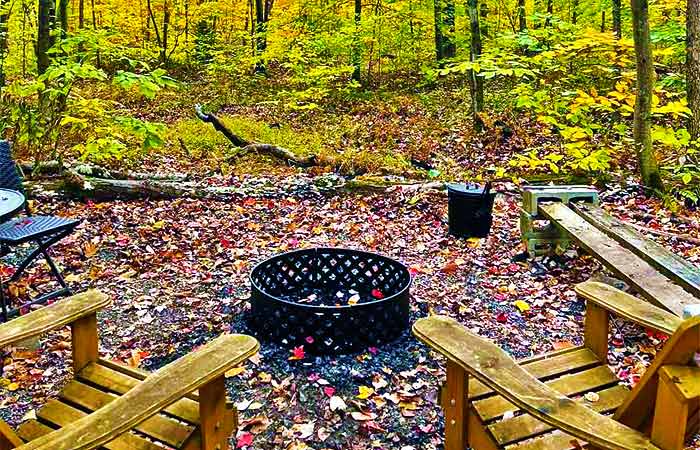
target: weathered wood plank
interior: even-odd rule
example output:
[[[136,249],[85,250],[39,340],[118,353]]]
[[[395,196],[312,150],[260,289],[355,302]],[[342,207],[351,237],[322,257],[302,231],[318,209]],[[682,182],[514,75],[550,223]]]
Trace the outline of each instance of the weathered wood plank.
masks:
[[[598,259],[609,269],[626,282],[637,289],[640,294],[653,303],[682,317],[684,306],[698,303],[698,299],[662,274],[653,266],[589,223],[564,204],[558,203],[540,205],[539,209],[541,214],[548,219],[556,226],[569,234],[574,241]]]
[[[509,445],[535,437],[553,430],[555,428],[527,414],[523,414],[509,419],[500,421],[488,426],[488,428],[500,445]],[[619,385],[597,392],[599,400],[594,403],[584,403],[586,406],[599,413],[608,413],[617,409],[622,403],[630,391],[623,386]],[[576,400],[583,403],[583,398],[580,398]]]
[[[612,373],[608,366],[599,366],[574,374],[561,377],[544,383],[549,388],[564,396],[571,396],[608,387],[619,382],[618,378]],[[507,412],[519,409],[502,396],[493,396],[485,399],[474,402],[473,404],[483,421],[489,421],[500,417]],[[528,378],[532,378],[530,374]]]
[[[17,434],[7,423],[0,419],[0,450],[10,450],[22,444],[22,442],[20,438]]]
[[[507,450],[578,450],[581,448],[590,448],[585,442],[561,431],[557,431],[538,438],[518,444],[506,447]]]
[[[216,339],[197,351],[187,355],[159,370],[119,398],[87,416],[63,428],[22,446],[17,450],[84,450],[97,448],[134,427],[176,401],[186,394],[224,375],[226,371],[240,363],[258,351],[259,345],[255,338],[243,335],[225,335]]]
[[[658,383],[658,390],[655,404],[656,414],[654,415],[651,436],[652,441],[665,450],[683,450],[686,436],[686,429],[689,413],[688,406],[688,402],[677,397],[675,391],[673,380],[662,377]]]
[[[200,418],[201,422],[200,429],[202,445],[200,450],[220,450],[227,445],[227,441],[233,430],[233,422],[230,411],[226,409],[226,395],[225,378],[222,373],[221,376],[201,387],[200,410]]]
[[[634,228],[610,215],[601,208],[590,204],[571,204],[571,208],[590,223],[614,239],[623,246],[654,266],[658,270],[695,296],[700,298],[700,268],[680,257],[654,241],[646,238]]]
[[[93,314],[110,303],[109,297],[99,291],[91,290],[62,300],[53,304],[14,319],[0,325],[0,348],[68,325],[83,317]]]
[[[413,327],[413,332],[421,340],[464,368],[472,376],[477,378],[519,408],[524,410],[536,418],[592,444],[604,448],[631,449],[645,448],[650,450],[657,448],[643,434],[622,425],[566,397],[533,377],[498,346],[474,334],[454,320],[446,317],[434,316],[417,321]]]
[[[76,379],[95,386],[99,386],[103,390],[121,395],[138,385],[141,380],[133,378],[120,372],[115,371],[102,365],[102,359],[99,364],[90,364],[87,366],[76,375]],[[183,398],[164,409],[164,412],[173,416],[185,422],[195,425],[199,424],[199,406],[197,402],[187,398]]]
[[[147,371],[136,367],[131,367],[107,359],[99,358],[99,364],[114,371],[119,372],[128,376],[131,378],[142,381],[146,379],[152,372]],[[192,392],[184,396],[198,402],[198,391]]]
[[[468,377],[466,371],[460,366],[448,360],[447,367],[446,383],[443,389],[443,407],[445,419],[445,450],[462,450],[467,447],[467,428],[466,428],[468,417]]]
[[[559,352],[542,356],[535,359],[518,361],[531,375],[541,380],[551,378],[572,372],[576,372],[596,366],[602,363],[593,352],[584,347],[573,347],[563,352]],[[471,400],[477,400],[485,396],[493,393],[493,391],[482,383],[476,380],[470,380],[469,387],[469,396]]]
[[[72,361],[74,373],[76,373],[88,364],[92,362],[96,362],[99,357],[99,353],[98,330],[96,313],[92,313],[75,321],[71,324],[72,342]]]
[[[192,433],[194,428],[161,415],[155,415],[135,427],[136,430],[156,440],[158,440],[174,447],[179,448]],[[59,395],[62,400],[78,406],[89,411],[95,411],[118,398],[116,395],[106,393],[79,382],[73,380],[66,385],[61,391]]]
[[[616,315],[653,330],[660,331],[669,335],[673,334],[683,321],[681,318],[662,309],[641,301],[635,297],[606,284],[592,281],[587,281],[576,286],[575,291],[589,303],[592,303]]]
[[[49,422],[53,423],[56,428],[69,425],[88,414],[73,408],[68,407],[55,400],[50,400],[45,406],[53,409],[52,411],[48,410],[46,416],[50,418]],[[151,442],[132,433],[124,433],[105,445],[104,448],[111,450],[163,450],[163,448]],[[21,424],[18,428],[19,435],[26,441],[32,441],[47,435],[55,430],[55,429],[32,419]],[[58,406],[52,407],[55,402]]]

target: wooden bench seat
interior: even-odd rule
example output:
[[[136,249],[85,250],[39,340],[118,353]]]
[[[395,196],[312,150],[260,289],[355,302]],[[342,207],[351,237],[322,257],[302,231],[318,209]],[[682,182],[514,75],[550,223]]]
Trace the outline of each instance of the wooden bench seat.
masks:
[[[657,244],[651,242],[595,206],[582,204],[568,206],[561,203],[540,204],[539,210],[543,217],[549,219],[554,226],[562,230],[584,249],[599,260],[603,265],[635,289],[642,296],[653,304],[681,317],[685,306],[692,305],[700,303],[700,298],[696,297],[700,280],[700,272],[691,264],[674,255]]]

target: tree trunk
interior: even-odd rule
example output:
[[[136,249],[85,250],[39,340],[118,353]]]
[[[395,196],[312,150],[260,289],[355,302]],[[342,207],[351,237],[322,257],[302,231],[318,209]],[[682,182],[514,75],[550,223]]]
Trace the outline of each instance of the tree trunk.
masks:
[[[79,0],[79,29],[83,29],[85,25],[85,9],[84,0]]]
[[[648,0],[632,0],[633,30],[636,56],[637,78],[637,91],[634,115],[634,137],[637,156],[643,184],[647,187],[663,191],[663,184],[659,171],[657,162],[652,145],[651,128],[651,121],[652,98],[655,79],[650,38],[648,11]]]
[[[52,0],[39,0],[38,9],[38,30],[36,50],[37,64],[37,70],[40,75],[45,73],[50,64],[50,61],[48,51],[51,47],[51,18]]]
[[[354,13],[354,17],[355,27],[353,39],[352,60],[353,66],[354,68],[352,76],[352,80],[359,82],[361,78],[361,64],[362,60],[360,40],[361,22],[362,4],[362,0],[355,0],[354,3],[355,8]]]
[[[525,0],[518,0],[518,10],[519,30],[520,32],[524,32],[527,28],[526,11],[526,5]]]
[[[622,36],[621,8],[622,10],[621,0],[612,0],[613,8],[612,7],[613,15],[613,32],[619,40]]]
[[[161,61],[163,66],[167,67],[168,63],[168,52],[167,54],[169,36],[170,14],[169,4],[169,0],[163,0],[163,27],[161,55]]]
[[[692,116],[688,119],[688,130],[692,139],[696,141],[700,140],[700,0],[687,0],[687,34],[686,75],[687,93],[688,105],[692,112]]]
[[[603,33],[606,31],[606,12],[604,9],[601,13],[601,26],[600,30],[602,34]]]
[[[483,128],[483,123],[480,114],[483,110],[484,106],[483,77],[478,76],[475,70],[469,70],[470,80],[470,86],[472,105],[472,110],[475,130],[480,132]],[[471,41],[470,52],[470,60],[473,62],[479,60],[482,53],[482,45],[478,7],[478,0],[468,0],[468,8],[470,20]]]
[[[264,0],[255,0],[256,24],[256,29],[255,46],[257,57],[259,58],[255,66],[255,72],[261,74],[266,73],[266,68],[262,58],[267,46],[266,34],[267,28],[265,9],[266,11]]]
[[[579,0],[572,0],[571,6],[572,10],[572,15],[571,19],[573,25],[577,25],[578,18]]]
[[[0,0],[0,88],[4,87],[6,83],[6,78],[4,68],[9,48],[8,44],[9,42],[9,6],[10,8],[9,0]]]
[[[545,21],[545,26],[547,27],[551,26],[551,18],[553,14],[553,0],[547,0],[547,17]]]
[[[454,0],[434,0],[435,28],[435,36],[436,56],[438,63],[447,58],[453,58],[456,54],[456,46],[454,42],[455,24],[455,7]]]
[[[63,40],[67,37],[68,27],[68,6],[69,0],[59,0],[59,14],[61,30],[60,32]]]

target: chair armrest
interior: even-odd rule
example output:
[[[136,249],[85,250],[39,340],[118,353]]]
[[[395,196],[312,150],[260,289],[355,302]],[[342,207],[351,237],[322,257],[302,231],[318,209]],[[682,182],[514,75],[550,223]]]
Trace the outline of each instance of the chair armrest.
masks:
[[[606,284],[592,281],[587,281],[576,286],[575,291],[589,302],[593,303],[606,310],[618,316],[622,317],[652,330],[663,332],[669,335],[673,334],[683,321],[681,318],[664,310]]]
[[[80,319],[95,313],[110,303],[109,296],[95,290],[91,290],[70,297],[0,325],[0,348],[68,325]]]
[[[596,447],[610,449],[656,449],[649,439],[642,434],[605,416],[599,414],[550,388],[532,376],[496,345],[472,333],[453,319],[438,316],[418,320],[413,327],[414,334],[422,341],[460,366],[468,373],[521,409],[540,420]]]
[[[145,380],[122,396],[94,412],[67,426],[17,448],[16,450],[87,450],[97,448],[128,431],[189,393],[224,375],[226,371],[237,365],[257,352],[260,347],[256,339],[245,335],[225,335],[216,339],[197,351],[189,354],[155,372]]]

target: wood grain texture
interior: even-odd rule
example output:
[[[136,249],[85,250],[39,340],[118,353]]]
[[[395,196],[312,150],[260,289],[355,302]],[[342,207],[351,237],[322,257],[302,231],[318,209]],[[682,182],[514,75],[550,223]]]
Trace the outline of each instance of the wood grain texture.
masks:
[[[443,408],[445,416],[445,450],[464,450],[467,446],[467,438],[468,400],[468,377],[466,371],[460,366],[448,360],[447,367],[446,383],[443,390]]]
[[[588,302],[596,305],[616,315],[653,330],[662,332],[669,335],[673,334],[683,321],[681,318],[653,305],[649,304],[608,284],[592,281],[588,281],[575,286],[576,293]]]
[[[91,315],[109,304],[110,300],[106,295],[98,291],[91,290],[86,292],[69,297],[53,304],[14,319],[0,325],[0,348],[31,337],[37,336],[70,324],[81,318]]]
[[[659,381],[658,385],[654,416],[651,436],[652,442],[665,450],[682,450],[684,447],[688,417],[688,405],[687,401],[679,399],[676,394],[673,381],[662,377]]]
[[[200,450],[224,450],[227,446],[227,441],[231,434],[233,425],[232,420],[226,407],[226,395],[225,378],[223,374],[217,378],[202,386],[201,390],[200,407],[200,414],[201,422],[200,429],[202,445]]]
[[[572,396],[581,394],[590,391],[602,389],[617,384],[619,380],[606,365],[601,365],[582,372],[564,376],[544,382],[549,388],[564,396]],[[487,421],[499,418],[509,411],[514,411],[519,409],[502,396],[494,396],[492,397],[473,402],[474,407],[479,413],[482,420]]]
[[[465,369],[468,373],[490,387],[517,407],[540,420],[575,436],[596,446],[612,449],[653,449],[657,448],[644,435],[607,417],[603,416],[557,392],[533,377],[515,361],[496,345],[472,333],[453,319],[438,316],[418,320],[413,327],[413,332],[422,341]]]
[[[189,438],[195,428],[160,414],[157,414],[137,425],[134,429],[153,439],[160,441],[170,446],[178,448]],[[62,401],[79,407],[90,412],[98,410],[119,397],[115,395],[107,393],[77,381],[73,380],[66,385],[61,391],[59,395]]]
[[[700,268],[673,253],[654,241],[646,238],[634,228],[610,215],[597,205],[579,203],[572,204],[571,208],[587,221],[614,239],[623,246],[654,266],[658,270],[692,294],[700,299]]]
[[[112,392],[120,395],[124,394],[134,387],[138,385],[141,380],[111,369],[104,366],[104,360],[99,360],[99,362],[88,365],[76,375],[77,379],[96,386],[107,392]],[[199,407],[198,403],[188,398],[183,398],[168,406],[163,411],[181,421],[195,425],[199,425]]]
[[[682,317],[684,306],[698,303],[698,299],[662,274],[653,266],[589,223],[564,204],[558,203],[540,205],[539,210],[542,215],[551,221],[554,225],[567,233],[575,241],[588,252],[594,256],[619,277],[639,291],[641,295],[654,304]]]
[[[59,430],[19,447],[19,450],[85,450],[97,448],[126,432],[190,392],[224,375],[226,371],[240,363],[257,352],[259,345],[254,338],[243,335],[225,335],[216,339],[197,351],[187,355],[159,370],[119,398],[93,413]]]
[[[101,366],[111,369],[122,374],[126,375],[130,378],[138,380],[144,380],[151,375],[151,372],[136,367],[132,367],[109,360],[105,359],[100,359],[99,362]],[[198,402],[198,395],[197,390],[188,394],[185,397]]]
[[[595,354],[588,349],[583,347],[572,347],[561,351],[553,352],[533,358],[518,361],[519,364],[533,376],[541,380],[545,380],[559,376],[568,373],[573,373],[587,369],[601,364],[601,360],[599,360]],[[469,396],[472,401],[477,400],[493,393],[493,391],[485,385],[477,380],[470,380],[469,387]]]
[[[554,430],[555,428],[527,414],[523,414],[509,419],[500,421],[488,426],[489,430],[501,446],[510,445],[535,437]],[[600,399],[594,403],[586,403],[582,397],[577,400],[598,413],[607,413],[612,412],[620,406],[630,391],[623,386],[619,385],[596,392]]]
[[[99,354],[98,330],[96,313],[92,313],[78,319],[71,324],[72,342],[72,362],[74,373],[78,372],[88,364],[97,361]]]
[[[591,350],[599,360],[607,363],[608,347],[609,321],[609,315],[607,311],[593,302],[589,302],[586,306],[586,312],[584,330],[584,346]]]
[[[7,423],[0,419],[0,450],[10,450],[22,444],[22,440],[20,438],[15,432]]]
[[[700,348],[700,317],[694,317],[683,322],[665,344],[663,348],[656,356],[625,402],[614,415],[615,419],[629,426],[637,428],[650,422],[650,415],[654,408],[656,398],[660,368],[667,365],[688,365],[694,355]],[[648,412],[643,415],[639,412]]]

